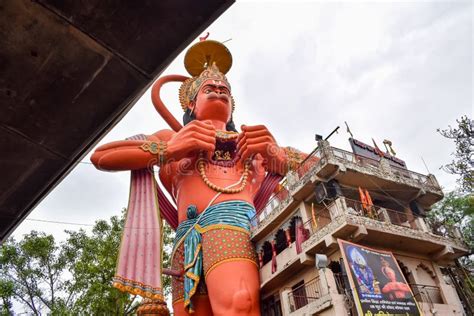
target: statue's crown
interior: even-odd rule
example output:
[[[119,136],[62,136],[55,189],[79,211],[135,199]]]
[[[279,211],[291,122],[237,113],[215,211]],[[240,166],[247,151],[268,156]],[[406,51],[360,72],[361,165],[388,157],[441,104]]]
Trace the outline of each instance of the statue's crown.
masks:
[[[219,69],[214,61],[211,66],[210,64],[199,76],[190,78],[183,82],[180,88],[179,93],[179,97],[181,105],[184,111],[186,110],[190,102],[194,100],[198,92],[206,81],[211,80],[215,82],[226,86],[231,91],[231,87],[225,75],[219,71]],[[232,98],[232,109],[234,109],[234,103]]]
[[[184,63],[187,70],[192,77],[184,81],[179,90],[179,100],[184,111],[186,110],[190,102],[194,100],[199,90],[207,80],[213,80],[228,87],[231,91],[231,87],[225,75],[231,67],[232,63],[232,57],[228,49],[222,43],[211,40],[206,40],[207,36],[199,42],[193,45],[186,53]],[[232,110],[234,109],[234,101],[231,96]]]

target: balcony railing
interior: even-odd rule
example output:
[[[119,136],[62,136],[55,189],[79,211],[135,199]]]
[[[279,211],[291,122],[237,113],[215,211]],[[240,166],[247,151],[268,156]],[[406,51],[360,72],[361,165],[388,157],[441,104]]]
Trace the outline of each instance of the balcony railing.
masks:
[[[296,169],[296,174],[297,174],[299,179],[300,179],[306,175],[313,167],[317,165],[320,160],[321,156],[321,149],[317,148],[311,152],[303,161],[300,166]]]
[[[383,222],[388,222],[395,225],[416,229],[420,229],[416,223],[417,216],[410,212],[408,213],[398,211],[390,209],[375,205],[369,206],[365,206],[359,201],[345,198],[348,213],[354,215],[361,216],[369,218]]]
[[[331,218],[329,210],[326,207],[322,209],[315,211],[315,218],[313,219],[311,214],[311,219],[307,221],[303,224],[305,231],[309,232],[308,233],[308,236],[312,235],[326,226],[331,223]]]
[[[283,204],[290,196],[288,189],[283,185],[278,192],[271,197],[265,206],[260,213],[254,216],[251,221],[253,229],[257,229],[263,221],[264,221],[273,214],[279,211],[279,206]]]
[[[413,292],[415,299],[419,302],[423,302],[431,304],[444,304],[443,298],[442,297],[440,288],[436,286],[417,284],[409,284]]]
[[[394,174],[399,177],[411,180],[413,180],[424,186],[427,186],[431,188],[436,190],[440,190],[438,183],[434,182],[431,178],[426,175],[425,175],[412,171],[402,168],[394,166],[391,166],[393,174]]]
[[[331,150],[333,155],[337,158],[342,160],[345,161],[353,163],[358,164],[365,167],[370,166],[379,168],[380,162],[377,160],[369,158],[358,156],[351,152],[341,149],[334,147],[330,147]]]
[[[322,288],[319,277],[316,278],[296,288],[292,289],[292,292],[288,293],[288,297],[290,309],[290,312],[293,312],[301,308],[322,297],[323,295],[328,294],[328,288]]]

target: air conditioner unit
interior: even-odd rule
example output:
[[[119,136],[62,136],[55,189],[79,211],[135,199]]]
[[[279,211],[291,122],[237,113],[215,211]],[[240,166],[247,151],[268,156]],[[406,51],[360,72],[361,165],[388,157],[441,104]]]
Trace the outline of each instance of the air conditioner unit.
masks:
[[[322,254],[315,254],[315,265],[317,269],[323,269],[327,267],[329,263],[328,257],[326,255]]]
[[[336,198],[337,196],[341,196],[342,192],[339,183],[335,180],[330,180],[330,181],[326,183],[322,182],[316,185],[315,191],[315,195],[317,203],[321,203],[326,200],[332,200]]]

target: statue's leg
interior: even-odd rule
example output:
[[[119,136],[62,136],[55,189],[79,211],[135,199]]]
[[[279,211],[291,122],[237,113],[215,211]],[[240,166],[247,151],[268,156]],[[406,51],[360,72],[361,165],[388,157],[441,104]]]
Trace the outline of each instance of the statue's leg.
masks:
[[[183,277],[176,277],[172,276],[172,299],[173,311],[175,316],[187,315],[200,316],[207,316],[212,315],[212,311],[205,284],[202,279],[198,286],[197,293],[192,297],[193,307],[195,312],[191,314],[186,311],[184,307],[184,286]],[[185,268],[183,267],[184,257],[184,252],[183,245],[180,245],[176,251],[174,256],[172,259],[172,270],[181,271]]]
[[[213,315],[209,299],[207,295],[197,295],[193,297],[193,306],[195,310],[194,313],[190,314],[185,310],[183,301],[177,301],[173,303],[173,315],[176,316],[208,316]]]
[[[213,314],[219,316],[223,315],[227,316],[238,315],[260,315],[259,300],[259,291],[260,287],[259,278],[254,247],[247,232],[230,229],[214,229],[203,233],[202,243],[204,255],[204,262],[203,266],[204,270],[206,283]]]

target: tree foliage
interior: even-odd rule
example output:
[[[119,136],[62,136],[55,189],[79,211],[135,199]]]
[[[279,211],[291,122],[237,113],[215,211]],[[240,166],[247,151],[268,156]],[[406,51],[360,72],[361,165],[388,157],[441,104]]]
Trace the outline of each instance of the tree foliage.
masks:
[[[435,233],[449,237],[462,237],[469,247],[470,249],[474,249],[474,196],[470,195],[466,195],[456,191],[454,191],[447,194],[442,201],[434,205],[433,209],[429,213],[428,220]]]
[[[113,216],[109,222],[102,220],[97,221],[92,231],[92,235],[88,235],[84,230],[74,231],[67,231],[69,237],[63,246],[63,250],[68,259],[68,267],[73,277],[68,282],[68,291],[74,295],[74,303],[71,307],[72,314],[78,314],[125,315],[132,314],[138,306],[138,302],[135,297],[119,291],[111,286],[112,280],[115,270],[121,238],[121,234],[124,224],[124,215],[120,218]]]
[[[473,193],[474,171],[474,159],[473,155],[474,145],[474,121],[465,116],[456,121],[458,125],[454,128],[450,126],[445,130],[438,129],[438,132],[443,136],[454,141],[457,149],[452,154],[454,158],[451,163],[441,167],[447,172],[458,176],[457,180],[459,187],[445,196],[443,200],[435,204],[428,217],[428,221],[431,225],[435,233],[445,236],[459,238],[463,238],[470,250],[474,249],[474,197]],[[460,260],[466,266],[472,266],[472,259],[469,255]]]
[[[453,154],[454,158],[452,162],[442,167],[445,171],[459,176],[458,183],[462,192],[469,194],[473,194],[474,176],[474,121],[470,119],[466,116],[462,116],[457,122],[458,126],[454,128],[450,126],[445,130],[438,129],[438,132],[446,138],[454,140],[456,146],[456,150]]]
[[[111,285],[115,270],[124,222],[125,212],[120,217],[114,216],[108,221],[98,220],[89,234],[82,229],[75,231],[65,231],[69,234],[67,240],[61,243],[56,243],[52,235],[33,231],[27,235],[20,241],[10,238],[0,249],[0,315],[8,315],[12,314],[13,301],[21,304],[27,313],[38,315],[45,313],[53,315],[82,315],[86,314],[101,315],[127,315],[134,314],[139,303],[139,299],[135,296],[121,292]],[[164,267],[169,265],[169,256],[172,239],[171,227],[164,225]],[[164,278],[164,287],[165,293],[170,293],[170,279]]]
[[[64,295],[67,291],[64,279],[67,262],[67,258],[56,244],[52,235],[48,235],[33,231],[27,235],[19,243],[12,239],[1,248],[0,259],[0,282],[2,285],[2,301],[6,302],[2,308],[7,311],[11,309],[11,299],[17,300],[27,307],[33,314],[39,315],[43,309],[48,309],[51,314],[56,315],[63,314],[68,305],[68,295]]]

